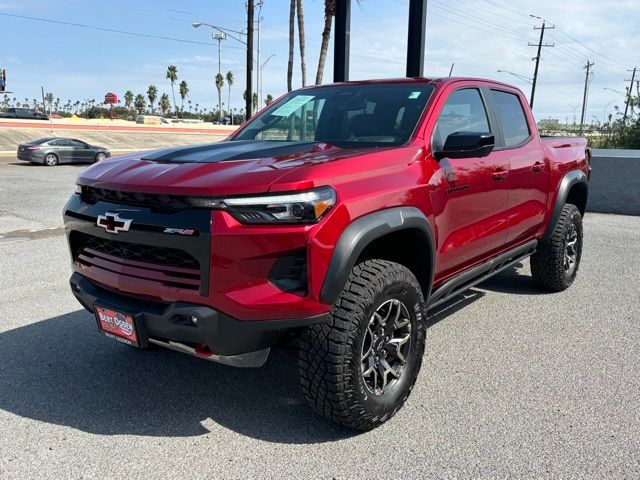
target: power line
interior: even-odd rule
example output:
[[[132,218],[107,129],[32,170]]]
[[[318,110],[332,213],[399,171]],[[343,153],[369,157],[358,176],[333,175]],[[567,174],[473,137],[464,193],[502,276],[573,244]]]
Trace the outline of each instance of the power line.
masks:
[[[561,33],[570,39],[578,44],[585,49],[597,55],[603,59],[611,64],[611,66],[626,68],[626,66],[599,52],[594,49],[585,43],[579,40],[559,27],[558,28],[558,24],[555,24],[557,31]],[[528,17],[529,16],[521,11],[506,6],[499,3],[495,1],[489,0],[485,0],[485,2],[498,8],[511,13],[524,17]]]
[[[11,17],[34,21],[56,24],[76,27],[101,31],[105,32],[122,34],[139,37],[157,39],[177,42],[210,46],[214,46],[213,43],[190,40],[158,35],[146,34],[135,32],[107,28],[91,25],[57,20],[35,17],[0,12],[1,16]],[[230,46],[224,47],[244,50],[243,48]]]
[[[562,33],[571,39],[575,42],[581,45],[585,48],[599,56],[604,59],[612,63],[613,65],[618,66],[625,68],[623,65],[600,53],[595,50],[586,44],[582,42],[558,27],[558,31]]]
[[[551,51],[547,51],[546,53],[553,56],[558,59],[567,64],[569,64],[578,68],[583,68],[583,64],[575,62],[576,61],[571,61],[558,55]]]
[[[488,3],[494,6],[510,12],[516,14],[521,15],[524,17],[528,17],[528,15],[518,10],[510,8],[493,1],[489,0],[484,0]]]
[[[456,0],[456,1],[465,5],[469,7],[473,8],[474,11],[479,11],[495,16],[511,21],[527,25],[527,26],[531,26],[531,21],[526,21],[503,15],[479,7],[475,4],[470,3],[463,0]]]
[[[534,38],[519,32],[518,32],[481,18],[477,16],[466,13],[451,7],[438,0],[431,0],[430,4],[435,4],[434,6],[449,13],[462,17],[466,20],[478,23],[495,29],[496,28],[506,33],[524,38],[525,39],[532,39]]]
[[[584,57],[578,52],[569,49],[569,47],[559,44],[561,41],[556,37],[549,35],[549,38],[555,41],[557,50],[568,57],[582,62]],[[614,69],[614,68],[606,64],[602,65],[601,63],[600,67],[605,70],[611,73],[619,74],[619,68]],[[581,62],[580,67],[583,66]]]
[[[468,23],[439,14],[431,12],[428,13],[429,17],[433,16],[437,17],[474,29],[500,37],[518,41],[522,41],[522,38],[513,36],[506,34],[500,33],[482,28],[472,24]]]

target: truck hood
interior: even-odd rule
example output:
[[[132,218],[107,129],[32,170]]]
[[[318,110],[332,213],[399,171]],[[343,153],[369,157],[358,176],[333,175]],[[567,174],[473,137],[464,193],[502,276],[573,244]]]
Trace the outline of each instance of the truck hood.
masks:
[[[78,179],[79,183],[100,188],[147,193],[164,193],[178,195],[210,196],[266,193],[274,183],[293,170],[309,164],[323,163],[357,155],[370,151],[372,147],[342,149],[325,143],[309,142],[254,141],[227,141],[211,144],[159,150],[116,157],[96,163],[82,172]]]

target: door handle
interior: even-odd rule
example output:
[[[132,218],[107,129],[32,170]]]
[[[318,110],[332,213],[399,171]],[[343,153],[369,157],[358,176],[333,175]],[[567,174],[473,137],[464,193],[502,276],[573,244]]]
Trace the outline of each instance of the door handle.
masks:
[[[509,171],[501,168],[500,168],[495,171],[492,174],[494,181],[498,182],[503,180],[506,179],[509,174]]]
[[[532,167],[533,172],[535,173],[539,173],[543,171],[544,169],[544,163],[538,161],[537,163],[536,161]]]

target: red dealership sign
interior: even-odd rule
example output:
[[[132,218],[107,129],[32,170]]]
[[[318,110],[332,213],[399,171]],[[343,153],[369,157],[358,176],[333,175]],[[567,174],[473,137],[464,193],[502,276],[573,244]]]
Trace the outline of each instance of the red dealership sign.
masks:
[[[117,104],[118,100],[118,98],[116,94],[110,92],[105,95],[104,102],[106,104]]]

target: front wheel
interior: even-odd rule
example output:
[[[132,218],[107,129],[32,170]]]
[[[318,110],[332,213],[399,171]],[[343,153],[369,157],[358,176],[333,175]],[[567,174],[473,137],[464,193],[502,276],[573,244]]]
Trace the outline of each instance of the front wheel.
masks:
[[[530,260],[532,276],[535,282],[544,289],[558,292],[566,289],[572,284],[576,277],[581,259],[582,252],[583,234],[582,217],[577,207],[571,204],[565,204],[550,238],[539,241],[536,253],[532,255]]]
[[[106,154],[102,152],[100,152],[96,154],[95,158],[95,162],[99,162],[105,159],[106,159]]]
[[[307,400],[314,410],[333,422],[358,430],[370,430],[382,424],[394,415],[405,402],[414,385],[421,366],[425,345],[426,306],[420,286],[415,277],[405,266],[392,262],[374,259],[362,262],[354,267],[342,292],[332,311],[331,322],[311,326],[306,330],[300,343],[299,371],[301,386]]]

